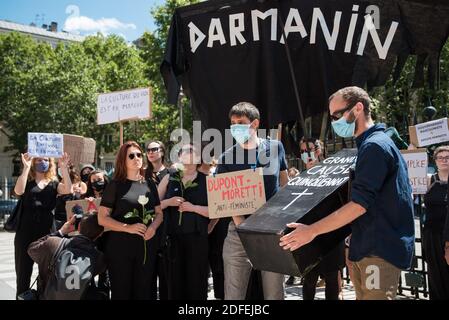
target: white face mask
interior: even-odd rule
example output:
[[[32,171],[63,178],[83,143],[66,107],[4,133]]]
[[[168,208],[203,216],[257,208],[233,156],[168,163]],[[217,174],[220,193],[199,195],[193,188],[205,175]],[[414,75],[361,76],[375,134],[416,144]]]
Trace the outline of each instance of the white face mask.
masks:
[[[315,153],[316,152],[311,151],[309,157],[309,153],[305,152],[301,154],[301,158],[304,163],[307,164],[311,161],[315,161],[316,160]]]

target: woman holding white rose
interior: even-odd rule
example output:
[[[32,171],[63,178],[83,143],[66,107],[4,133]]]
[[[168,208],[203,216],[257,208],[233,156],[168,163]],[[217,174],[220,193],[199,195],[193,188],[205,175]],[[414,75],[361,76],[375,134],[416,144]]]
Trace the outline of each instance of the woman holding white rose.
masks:
[[[143,153],[139,145],[135,142],[127,142],[120,148],[116,160],[114,177],[104,191],[99,212],[99,224],[112,231],[107,238],[105,250],[111,285],[111,300],[150,300],[150,292],[149,287],[155,269],[154,265],[156,252],[156,245],[154,236],[163,219],[157,188],[153,182],[145,180],[143,166]]]
[[[183,168],[164,177],[158,187],[162,207],[165,211],[165,222],[167,226],[168,246],[168,292],[170,300],[207,300],[208,276],[209,272],[208,263],[208,231],[209,219],[206,184],[206,175],[198,171],[201,164],[200,150],[190,144],[186,144],[180,150],[178,156]]]

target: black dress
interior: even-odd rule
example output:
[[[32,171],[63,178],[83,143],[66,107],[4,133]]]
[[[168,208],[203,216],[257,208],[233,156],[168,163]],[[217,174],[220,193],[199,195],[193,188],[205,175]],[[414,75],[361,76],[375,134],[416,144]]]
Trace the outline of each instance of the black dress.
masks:
[[[50,233],[53,222],[53,211],[56,204],[57,190],[59,182],[55,181],[51,181],[44,189],[40,189],[34,180],[28,182],[26,186],[25,191],[21,198],[23,203],[21,220],[16,233],[14,242],[15,246],[15,263],[17,290],[18,295],[29,289],[34,261],[28,256],[27,250],[29,245],[33,242]]]
[[[167,230],[169,241],[168,253],[169,265],[168,277],[169,289],[169,298],[176,300],[207,300],[208,274],[208,229],[209,219],[196,213],[188,212],[182,212],[182,218],[181,225],[179,225],[179,212],[177,207],[168,207],[164,215],[167,225]],[[191,182],[198,185],[181,192],[181,184],[177,181],[169,181],[165,198],[168,199],[177,196],[181,196],[187,201],[195,205],[204,206],[208,205],[207,201],[206,176],[202,173],[198,172],[197,177]],[[178,173],[172,173],[170,177],[176,177]]]
[[[157,291],[159,291],[159,299],[162,300],[168,300],[168,295],[167,272],[168,267],[167,262],[167,240],[166,223],[164,217],[164,220],[157,230],[155,237],[158,244],[156,259],[156,271],[151,281],[150,292],[152,301],[157,299]],[[147,170],[145,174],[145,179],[151,180],[158,186],[162,179],[171,172],[174,172],[174,169],[165,168],[162,170],[154,173],[154,176],[149,173],[151,172]],[[159,290],[158,290],[158,283],[159,285]]]
[[[145,242],[141,236],[127,233],[110,231],[106,241],[105,251],[110,279],[111,287],[111,298],[114,300],[147,300],[151,299],[150,290],[151,280],[155,271],[155,267],[157,242],[154,237],[150,240]],[[157,189],[154,183],[150,181],[130,181],[132,180],[120,181],[114,180],[109,183],[104,192],[102,197],[101,206],[112,209],[111,213],[111,217],[119,222],[128,224],[143,223],[137,218],[126,219],[125,216],[136,208],[140,214],[142,211],[142,205],[138,203],[139,196],[145,196],[149,198],[149,202],[145,206],[146,210],[151,210],[160,205]],[[145,262],[145,246],[147,253]]]
[[[428,274],[430,299],[435,300],[449,300],[449,268],[444,257],[444,243],[443,232],[447,215],[447,206],[448,186],[447,182],[440,181],[438,174],[432,176],[430,188],[424,197],[424,201],[426,208],[426,213],[424,225],[423,237],[422,241],[424,258],[428,265]]]

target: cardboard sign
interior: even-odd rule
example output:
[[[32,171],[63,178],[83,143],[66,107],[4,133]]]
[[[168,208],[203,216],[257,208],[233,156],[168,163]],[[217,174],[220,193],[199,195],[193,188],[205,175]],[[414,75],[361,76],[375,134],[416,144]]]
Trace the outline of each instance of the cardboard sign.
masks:
[[[31,157],[36,157],[62,158],[64,151],[64,143],[62,134],[46,133],[28,133],[28,152]]]
[[[72,210],[75,206],[79,205],[83,209],[83,213],[86,214],[90,211],[94,211],[98,213],[100,207],[101,199],[102,198],[98,198],[91,202],[85,199],[83,200],[68,201],[67,200],[65,209],[66,207],[67,222],[71,219],[74,214]],[[77,230],[74,230],[74,232],[69,233],[69,236],[74,236],[74,235],[78,234]],[[111,230],[104,228],[104,232],[110,231]]]
[[[125,91],[102,94],[98,95],[97,108],[97,121],[98,125],[101,125],[119,122],[129,120],[145,120],[151,118],[151,93],[150,88],[144,88],[142,89],[137,89]]]
[[[414,144],[417,147],[423,147],[444,142],[449,141],[449,121],[447,117],[442,119],[436,120],[424,123],[409,127],[410,142]]]
[[[64,134],[64,151],[68,154],[73,165],[77,167],[81,164],[90,164],[95,162],[96,141],[91,138],[85,138],[80,136]]]
[[[66,203],[66,207],[67,221],[69,221],[73,215],[72,209],[77,205],[81,206],[83,210],[84,213],[88,213],[90,210],[88,209],[91,209],[97,212],[98,212],[99,208],[100,208],[101,198],[97,199],[93,199],[95,200],[91,203],[87,200],[86,199],[82,200],[68,201]],[[88,207],[91,206],[91,208]]]
[[[428,158],[427,154],[426,149],[419,149],[415,150],[401,150],[402,155],[407,164],[409,179],[413,190],[413,194],[426,194],[428,187],[427,183],[428,181],[427,175],[428,163]]]
[[[266,203],[262,167],[255,170],[252,169],[216,175],[207,177],[207,191],[209,211],[209,215],[210,219],[247,215],[252,214]]]
[[[349,184],[351,167],[357,162],[357,149],[345,149],[326,159],[315,166],[301,173],[289,181],[287,185],[281,189],[263,206],[254,214],[237,227],[240,238],[247,254],[255,269],[269,271],[284,274],[301,276],[306,269],[318,261],[337,246],[341,245],[346,236],[350,235],[350,229],[348,225],[329,233],[318,236],[312,242],[293,252],[283,250],[279,245],[280,238],[290,230],[285,226],[289,223],[296,222],[309,225],[322,219],[341,207],[349,201]]]

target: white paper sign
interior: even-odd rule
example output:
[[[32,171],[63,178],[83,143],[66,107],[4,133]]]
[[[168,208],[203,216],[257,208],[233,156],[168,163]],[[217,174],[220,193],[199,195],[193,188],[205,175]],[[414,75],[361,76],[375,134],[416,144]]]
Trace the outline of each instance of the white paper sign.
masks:
[[[425,194],[427,191],[427,179],[428,161],[428,157],[425,149],[419,149],[415,150],[405,150],[401,151],[403,157],[407,164],[409,179],[413,190],[413,194]]]
[[[444,142],[449,141],[449,135],[448,122],[447,118],[442,118],[444,119],[440,119],[424,123],[415,126],[418,141],[418,145],[421,147]]]
[[[151,93],[149,88],[143,88],[145,89],[140,89],[102,94],[98,95],[97,108],[97,121],[98,125],[108,124],[128,120],[145,120],[151,118]]]
[[[28,152],[30,156],[36,157],[40,157],[61,158],[64,152],[64,142],[62,134],[36,133],[28,133]]]

